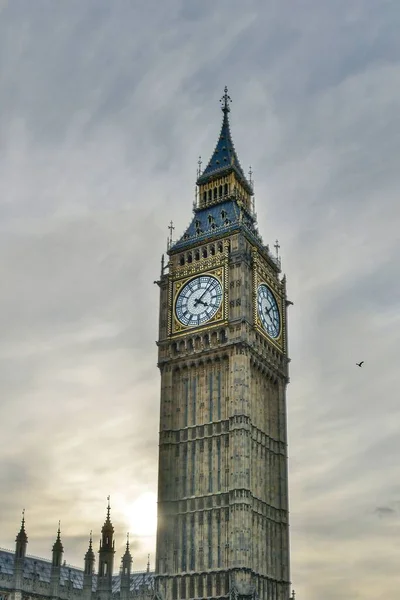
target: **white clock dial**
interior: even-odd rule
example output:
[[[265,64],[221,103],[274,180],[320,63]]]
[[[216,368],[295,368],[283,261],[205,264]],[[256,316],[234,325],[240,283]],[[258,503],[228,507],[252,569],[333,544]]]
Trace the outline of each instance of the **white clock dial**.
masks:
[[[259,317],[263,327],[271,338],[275,338],[279,337],[281,324],[280,321],[280,315],[278,305],[274,295],[270,289],[266,284],[262,284],[258,287],[257,298],[257,304]]]
[[[221,305],[222,299],[222,286],[220,281],[216,278],[210,275],[201,275],[193,278],[184,285],[177,296],[175,307],[175,315],[182,325],[193,327],[201,325],[205,323],[215,315]]]

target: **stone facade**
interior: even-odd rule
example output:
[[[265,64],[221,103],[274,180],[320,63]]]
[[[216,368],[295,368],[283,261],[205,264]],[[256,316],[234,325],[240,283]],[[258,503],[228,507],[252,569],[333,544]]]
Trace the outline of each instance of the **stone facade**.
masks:
[[[288,381],[286,310],[286,279],[281,276],[280,261],[263,242],[257,230],[251,182],[245,178],[232,143],[228,119],[229,99],[226,92],[223,98],[223,124],[214,154],[203,173],[199,173],[197,197],[193,220],[184,235],[176,242],[170,242],[168,265],[163,262],[160,279],[159,362],[161,389],[156,576],[156,594],[165,600],[234,597],[288,600],[290,592],[286,409],[286,388]]]

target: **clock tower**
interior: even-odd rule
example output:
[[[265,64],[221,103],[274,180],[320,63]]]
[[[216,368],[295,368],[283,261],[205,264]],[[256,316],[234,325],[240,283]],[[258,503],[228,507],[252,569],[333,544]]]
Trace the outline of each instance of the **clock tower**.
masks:
[[[281,277],[280,261],[263,242],[257,229],[252,182],[244,174],[232,141],[229,123],[230,100],[226,87],[222,102],[223,121],[218,141],[209,163],[197,178],[197,198],[191,223],[180,239],[169,244],[167,266],[163,264],[160,280],[160,308],[158,362],[161,375],[156,590],[158,597],[167,600],[214,598],[257,598],[265,600],[288,600],[290,594],[286,408],[285,394],[288,378],[285,277]]]

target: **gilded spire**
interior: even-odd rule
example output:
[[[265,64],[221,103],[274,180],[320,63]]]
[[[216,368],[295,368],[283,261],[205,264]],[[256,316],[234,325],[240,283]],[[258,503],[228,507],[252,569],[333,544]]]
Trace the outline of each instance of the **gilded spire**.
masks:
[[[235,150],[231,135],[228,115],[230,111],[231,98],[228,94],[228,88],[225,86],[223,95],[220,101],[223,114],[223,121],[218,141],[213,153],[205,169],[198,177],[197,184],[202,185],[209,183],[218,177],[223,177],[233,172],[240,183],[248,194],[252,195],[252,187],[248,181],[244,173]]]

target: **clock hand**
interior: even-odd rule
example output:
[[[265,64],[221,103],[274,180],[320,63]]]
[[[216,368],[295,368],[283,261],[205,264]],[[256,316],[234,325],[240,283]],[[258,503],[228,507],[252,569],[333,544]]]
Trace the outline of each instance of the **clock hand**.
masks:
[[[203,304],[203,306],[208,306],[208,303],[203,301],[202,299],[201,301],[201,297],[200,299],[195,299],[194,302],[195,308],[199,303]]]
[[[203,293],[198,300],[200,303],[202,300],[202,299],[206,293],[206,292],[210,290],[214,283],[215,282],[210,282],[212,283],[208,285],[205,289]]]
[[[270,314],[272,310],[272,307],[268,308],[269,307],[265,306],[265,311],[272,320],[271,314]]]

